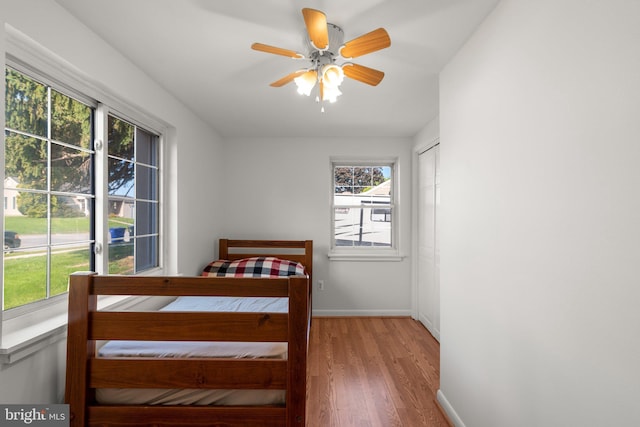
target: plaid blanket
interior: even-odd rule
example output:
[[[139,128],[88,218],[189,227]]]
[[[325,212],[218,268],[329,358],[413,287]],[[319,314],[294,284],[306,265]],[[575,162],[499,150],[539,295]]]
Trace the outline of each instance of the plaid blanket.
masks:
[[[217,260],[210,263],[203,269],[202,276],[246,277],[276,277],[298,275],[304,275],[305,273],[303,265],[297,262],[271,257],[253,257],[233,261],[221,260]]]

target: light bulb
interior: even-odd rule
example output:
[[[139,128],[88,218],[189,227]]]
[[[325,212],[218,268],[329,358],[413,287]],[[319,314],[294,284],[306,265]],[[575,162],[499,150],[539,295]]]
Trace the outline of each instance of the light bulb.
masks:
[[[323,65],[321,73],[322,79],[326,87],[336,88],[343,82],[344,78],[344,73],[341,67],[334,64],[328,64],[324,66]]]
[[[323,100],[327,100],[332,103],[336,102],[338,95],[339,97],[342,93],[338,88],[338,87],[325,86],[324,88],[323,95]]]
[[[317,81],[317,72],[313,69],[302,74],[293,79],[296,84],[298,93],[303,95],[310,96],[310,94]]]

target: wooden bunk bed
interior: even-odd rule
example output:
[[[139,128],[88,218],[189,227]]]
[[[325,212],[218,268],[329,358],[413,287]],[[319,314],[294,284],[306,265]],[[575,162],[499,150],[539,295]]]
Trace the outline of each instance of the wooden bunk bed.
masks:
[[[90,273],[76,273],[70,277],[66,385],[65,400],[70,406],[71,426],[277,426],[305,426],[307,351],[311,312],[312,241],[266,240],[237,240],[221,239],[219,245],[219,259],[232,260],[270,256],[303,264],[306,274],[276,278],[232,277],[201,277],[103,276]],[[204,297],[225,298],[236,297],[240,300],[255,298],[285,300],[283,312],[254,311],[109,311],[96,309],[100,295],[167,296],[182,298]],[[267,392],[271,390],[281,391],[283,401],[278,403],[224,404],[138,404],[101,402],[98,396],[102,391],[125,390],[134,396],[149,390],[196,390],[200,392],[236,390]],[[121,342],[149,343],[168,342],[189,345],[274,343],[286,346],[285,357],[195,356],[170,355],[165,357],[132,355],[106,356],[100,353],[108,344]]]

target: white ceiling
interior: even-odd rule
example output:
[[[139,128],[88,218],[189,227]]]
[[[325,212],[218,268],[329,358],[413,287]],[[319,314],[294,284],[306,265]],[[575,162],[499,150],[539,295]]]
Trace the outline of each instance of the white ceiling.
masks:
[[[224,136],[413,136],[434,117],[438,110],[438,73],[495,5],[498,0],[311,0],[303,2],[287,0],[55,0],[93,30]],[[357,58],[353,62],[386,72],[383,80],[376,88],[347,78],[341,87],[343,94],[336,103],[326,105],[323,114],[313,97],[298,96],[293,83],[280,88],[269,87],[270,83],[298,69],[307,67],[308,63],[250,49],[252,43],[257,42],[303,52],[304,22],[300,11],[304,6],[324,11],[328,21],[343,28],[346,41],[383,26],[390,35],[392,47]]]

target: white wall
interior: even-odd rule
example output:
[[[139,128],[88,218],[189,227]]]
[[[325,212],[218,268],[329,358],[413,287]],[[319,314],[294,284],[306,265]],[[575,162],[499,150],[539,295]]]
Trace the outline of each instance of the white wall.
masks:
[[[411,245],[410,223],[411,213],[411,143],[410,139],[368,138],[355,139],[333,138],[263,138],[243,139],[238,138],[225,141],[225,182],[226,230],[229,238],[314,239],[314,313],[318,315],[369,315],[374,314],[409,315],[411,307],[411,284],[410,257],[405,258],[400,262],[366,262],[330,261],[327,257],[330,241],[330,229],[332,182],[330,157],[334,156],[359,157],[365,156],[396,157],[399,161],[400,204],[400,250],[403,255],[410,255]],[[325,288],[322,292],[316,288],[317,280],[324,280]]]
[[[432,145],[434,141],[438,139],[440,135],[440,123],[439,116],[437,116],[429,122],[414,138],[414,150],[417,151],[424,148]]]
[[[628,0],[591,1],[577,0],[504,0],[441,74],[442,259],[441,268],[441,402],[467,427],[635,426],[640,425],[640,307],[640,217],[640,2]]]
[[[166,245],[165,261],[168,273],[197,274],[214,253],[214,243],[219,236],[222,213],[219,207],[224,189],[218,184],[223,180],[220,154],[221,139],[214,131],[173,97],[54,2],[49,0],[3,0],[0,4],[0,22],[22,33],[42,47],[94,81],[99,86],[109,88],[113,94],[140,108],[149,115],[168,125],[166,159],[164,180],[167,187],[165,202],[169,214],[165,217]],[[59,343],[13,365],[0,365],[0,403],[46,403],[59,401],[64,387],[64,357],[59,354],[65,343]],[[4,25],[0,30],[0,56],[4,62],[6,43]],[[3,78],[0,91],[4,94]]]

